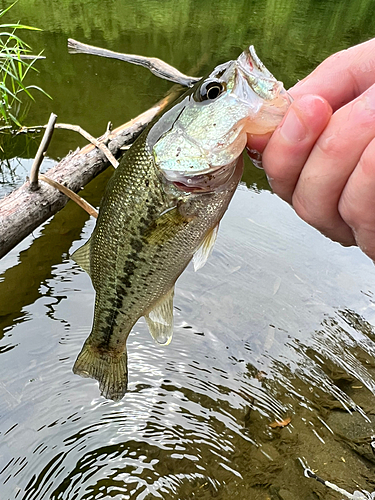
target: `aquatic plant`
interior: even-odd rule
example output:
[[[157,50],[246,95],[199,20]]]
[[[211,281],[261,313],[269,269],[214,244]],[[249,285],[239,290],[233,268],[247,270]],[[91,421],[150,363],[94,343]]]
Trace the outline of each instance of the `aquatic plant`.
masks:
[[[23,108],[23,116],[21,113],[22,97],[33,100],[35,100],[31,93],[31,89],[35,89],[50,97],[41,88],[35,85],[26,85],[25,81],[28,74],[31,70],[37,71],[33,64],[42,56],[35,56],[30,54],[30,48],[28,44],[21,40],[18,34],[19,30],[27,30],[40,31],[39,29],[29,26],[23,25],[18,22],[14,24],[0,24],[0,125],[11,127],[15,126],[20,127],[27,111],[27,106]],[[14,3],[7,8],[0,11],[0,19],[11,9]]]

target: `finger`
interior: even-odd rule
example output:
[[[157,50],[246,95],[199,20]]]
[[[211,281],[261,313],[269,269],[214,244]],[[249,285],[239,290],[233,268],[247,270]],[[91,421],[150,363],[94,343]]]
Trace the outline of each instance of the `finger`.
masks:
[[[358,245],[371,259],[375,260],[375,139],[373,139],[364,151],[358,164],[349,179],[343,191],[339,204],[339,212],[343,220],[351,227]]]
[[[334,111],[356,98],[372,85],[375,80],[375,39],[373,39],[337,53],[329,57],[324,61],[309,75],[298,83],[288,91],[295,98],[305,94],[318,94],[325,98],[330,104]]]
[[[291,203],[294,189],[304,165],[317,139],[324,129],[331,115],[331,108],[325,100],[318,96],[307,95],[292,103],[285,117],[270,139],[263,153],[263,164],[273,191],[286,201]]]
[[[346,245],[356,244],[350,228],[342,218],[338,209],[339,199],[348,180],[359,161],[364,150],[375,136],[375,85],[374,85],[358,98],[334,113],[329,123],[315,144],[298,180],[292,199],[293,206],[300,217],[329,237]]]

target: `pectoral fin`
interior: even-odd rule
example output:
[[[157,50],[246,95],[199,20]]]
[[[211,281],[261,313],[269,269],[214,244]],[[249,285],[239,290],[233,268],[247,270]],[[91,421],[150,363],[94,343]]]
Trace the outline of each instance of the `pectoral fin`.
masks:
[[[213,229],[208,232],[199,248],[195,253],[193,257],[194,270],[196,271],[202,267],[203,267],[211,253],[216,240],[219,226],[218,223]]]
[[[156,245],[161,245],[173,238],[190,220],[182,215],[177,207],[175,207],[162,214],[159,218],[155,220],[153,224],[149,229],[145,236],[149,244]]]
[[[91,237],[87,242],[75,251],[71,256],[72,259],[84,270],[90,275],[90,247]]]
[[[155,306],[145,317],[151,336],[160,344],[166,345],[170,343],[173,333],[173,306],[174,286],[166,295],[161,298]]]

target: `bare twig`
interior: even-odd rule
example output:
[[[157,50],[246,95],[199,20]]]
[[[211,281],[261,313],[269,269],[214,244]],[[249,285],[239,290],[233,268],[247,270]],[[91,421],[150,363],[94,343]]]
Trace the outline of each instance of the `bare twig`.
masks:
[[[127,62],[145,67],[151,71],[155,75],[161,78],[189,87],[201,79],[200,78],[189,76],[182,73],[172,66],[157,58],[151,57],[152,58],[137,55],[120,53],[100,48],[79,42],[73,39],[68,39],[68,48],[70,53],[74,54],[83,53],[118,59]]]
[[[51,186],[57,189],[68,197],[87,212],[91,216],[98,218],[98,211],[94,207],[81,197],[68,188],[62,184],[55,181],[41,174],[40,173],[39,178],[40,179],[47,183]]]
[[[90,134],[79,126],[75,125],[67,124],[62,124],[60,123],[55,125],[55,128],[62,129],[71,130],[79,133],[90,142],[96,146],[97,148],[101,150],[108,160],[116,169],[118,165],[118,162],[111,152],[103,142],[95,138]],[[105,137],[108,135],[107,131]]]
[[[6,125],[8,126],[4,126],[0,127],[0,133],[4,131],[12,130],[14,128],[10,125]]]
[[[19,60],[17,59],[26,60],[42,60],[47,58],[44,56],[28,55],[22,54],[18,54],[14,56],[14,59]],[[5,54],[0,54],[0,59],[9,58],[9,55]]]
[[[64,185],[43,175],[38,175],[39,168],[49,144],[54,128],[71,130],[79,133],[103,152],[110,163],[117,169],[118,162],[109,149],[105,145],[103,142],[99,141],[79,126],[68,124],[55,124],[57,115],[51,114],[50,119],[46,127],[46,130],[40,145],[31,170],[30,177],[30,189],[35,190],[38,185],[38,178],[49,184],[51,186],[57,189],[71,199],[93,217],[98,218],[98,211],[82,198]],[[110,124],[109,122],[104,136],[108,140],[110,132]]]
[[[57,115],[51,113],[47,126],[33,163],[30,174],[30,190],[36,190],[38,186],[38,175],[40,166],[44,158],[44,154],[49,146],[50,141],[52,137]]]
[[[102,137],[101,141],[105,144],[107,144],[109,140],[110,135],[112,130],[112,124],[110,120],[107,125],[107,128],[105,133]]]

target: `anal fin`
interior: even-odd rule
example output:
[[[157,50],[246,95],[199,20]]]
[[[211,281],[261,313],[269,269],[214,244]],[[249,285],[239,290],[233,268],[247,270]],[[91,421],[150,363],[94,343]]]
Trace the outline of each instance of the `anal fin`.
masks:
[[[151,336],[160,344],[166,345],[170,343],[173,333],[173,306],[174,286],[172,289],[160,299],[154,307],[145,317]]]
[[[74,373],[83,377],[92,378],[98,381],[101,394],[106,398],[116,401],[122,399],[126,392],[128,379],[127,368],[127,354],[126,349],[121,353],[115,357],[110,351],[102,351],[89,344],[85,343],[74,365],[73,370]]]
[[[219,226],[219,222],[215,227],[210,230],[205,237],[202,243],[195,253],[193,257],[194,271],[196,271],[202,267],[203,267],[211,253],[216,240]]]

